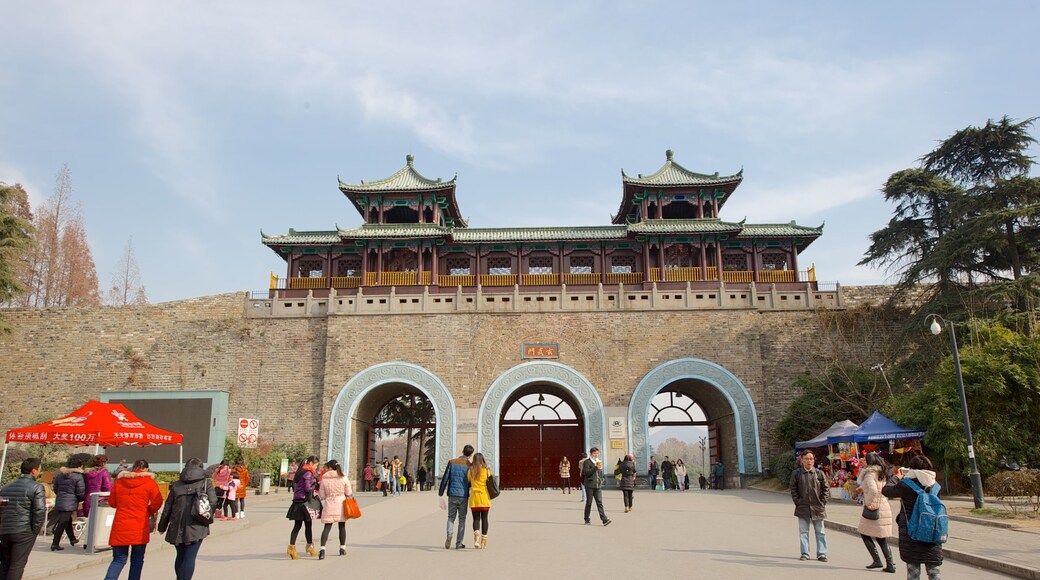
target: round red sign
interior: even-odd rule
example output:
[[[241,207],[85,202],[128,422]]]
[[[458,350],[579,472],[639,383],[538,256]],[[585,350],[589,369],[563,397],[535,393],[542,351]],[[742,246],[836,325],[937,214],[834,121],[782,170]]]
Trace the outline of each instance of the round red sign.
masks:
[[[240,428],[245,429],[249,428],[249,420],[247,419],[241,419],[240,422]]]

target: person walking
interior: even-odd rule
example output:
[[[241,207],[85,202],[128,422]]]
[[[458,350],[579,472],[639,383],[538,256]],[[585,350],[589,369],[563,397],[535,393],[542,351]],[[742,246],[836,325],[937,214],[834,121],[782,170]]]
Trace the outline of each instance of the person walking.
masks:
[[[392,495],[396,497],[401,495],[403,485],[401,479],[403,475],[403,463],[396,454],[391,464],[392,470],[392,481],[391,483],[393,492]]]
[[[910,537],[908,529],[908,519],[912,516],[919,493],[907,482],[911,482],[924,493],[931,493],[933,486],[938,486],[935,477],[934,467],[929,459],[923,455],[918,455],[909,460],[909,471],[903,472],[897,470],[890,481],[882,489],[882,493],[885,497],[901,500],[901,510],[896,519],[898,531],[900,559],[907,564],[907,580],[919,580],[921,573],[921,565],[925,567],[928,580],[939,580],[943,556],[941,544],[919,541]]]
[[[74,531],[72,519],[78,511],[78,507],[85,497],[85,481],[83,476],[82,461],[81,456],[73,455],[68,460],[65,467],[61,467],[55,476],[52,484],[55,495],[55,523],[51,548],[52,551],[60,551],[64,549],[60,543],[63,534],[67,535],[70,545],[74,546],[78,543]]]
[[[306,553],[313,557],[319,555],[313,546],[312,523],[312,517],[307,508],[307,502],[318,488],[318,483],[316,471],[318,460],[317,456],[310,456],[302,463],[297,471],[295,479],[295,490],[291,505],[285,517],[295,522],[290,535],[290,542],[287,549],[288,558],[295,560],[300,558],[296,548],[296,544],[301,526],[304,530],[306,545]]]
[[[622,490],[625,509],[625,513],[631,512],[633,507],[633,498],[636,481],[636,468],[633,454],[629,452],[615,470],[615,475],[620,475],[618,482],[619,488]]]
[[[670,456],[666,456],[661,464],[661,473],[663,481],[663,486],[665,490],[670,490],[673,486],[674,466],[669,457]]]
[[[588,461],[588,457],[586,453],[582,452],[577,463],[578,481],[577,486],[580,492],[580,502],[586,502],[586,487],[584,483],[584,464]]]
[[[228,498],[228,489],[231,478],[232,471],[229,463],[227,459],[223,459],[212,474],[213,484],[216,491],[218,502],[215,510],[217,515],[217,519],[225,519],[223,515],[228,502],[233,500],[233,498]]]
[[[677,485],[675,486],[681,491],[685,491],[688,487],[688,477],[686,467],[682,459],[681,458],[676,460],[675,469],[675,473]]]
[[[704,491],[707,487],[707,480],[702,472],[698,477],[699,489]]]
[[[36,481],[41,471],[41,459],[30,456],[22,461],[20,469],[20,476],[12,482],[0,489],[0,497],[4,500],[0,506],[0,579],[9,580],[21,580],[35,541],[42,529],[47,511],[44,486]]]
[[[656,485],[659,472],[659,468],[655,456],[651,456],[650,459],[648,469],[648,477],[651,491],[656,490]]]
[[[469,507],[473,518],[474,542],[474,549],[486,549],[489,524],[489,513],[491,506],[491,499],[487,487],[488,478],[492,477],[482,453],[475,453],[466,476],[470,486]]]
[[[125,470],[119,473],[108,499],[108,505],[116,509],[112,524],[108,543],[112,548],[112,561],[108,569],[104,580],[117,580],[129,557],[130,561],[129,580],[141,580],[146,548],[152,531],[151,522],[164,503],[154,476],[149,470],[149,465],[146,460],[138,459],[129,470]]]
[[[80,513],[84,518],[89,516],[91,500],[91,494],[101,492],[108,492],[112,490],[112,480],[107,468],[108,456],[101,454],[94,457],[91,463],[91,467],[83,471],[85,489],[83,505]]]
[[[561,479],[561,489],[562,493],[569,494],[571,493],[571,475],[570,471],[571,467],[569,460],[566,456],[563,456],[559,465],[559,472]]]
[[[157,531],[165,534],[165,541],[174,545],[176,552],[174,563],[175,576],[177,580],[191,580],[195,570],[196,559],[203,541],[209,534],[209,524],[198,521],[193,515],[193,505],[200,494],[205,496],[212,510],[217,501],[215,489],[205,471],[203,462],[197,458],[191,458],[186,463],[180,474],[179,479],[171,485],[158,525]]]
[[[418,484],[418,491],[425,491],[427,480],[427,471],[424,465],[420,465],[416,472],[416,480]]]
[[[349,481],[345,478],[342,468],[337,460],[333,459],[325,463],[325,472],[320,481],[317,494],[322,503],[322,521],[324,525],[322,533],[318,559],[323,560],[326,554],[326,546],[333,524],[337,524],[339,533],[339,556],[346,556],[346,534],[344,509],[343,505],[346,498],[353,497],[353,491]]]
[[[439,496],[447,495],[447,531],[444,545],[445,549],[451,548],[455,520],[458,516],[458,525],[455,549],[464,549],[463,538],[465,532],[466,506],[470,491],[470,484],[467,476],[469,468],[469,459],[473,454],[474,448],[467,444],[462,451],[462,455],[449,461],[439,487]]]
[[[894,573],[896,570],[891,549],[887,541],[892,532],[893,517],[888,500],[881,492],[888,468],[887,462],[875,453],[871,452],[866,455],[866,467],[860,470],[862,499],[865,512],[861,517],[857,528],[868,552],[872,557],[872,563],[866,566],[867,569],[877,569],[883,567],[875,544],[875,540],[880,547],[886,562],[883,572]],[[864,517],[868,510],[874,514],[873,518]]]
[[[371,463],[367,463],[363,470],[363,484],[362,491],[367,492],[373,491],[374,470],[373,469]]]
[[[596,446],[590,449],[589,457],[582,466],[582,479],[587,490],[587,494],[584,512],[584,524],[591,525],[590,516],[592,502],[595,501],[603,526],[609,525],[612,521],[606,516],[602,500],[603,464],[599,456],[600,452]]]
[[[381,465],[380,474],[380,482],[383,498],[388,496],[391,477],[391,465],[389,459],[384,458],[384,459]]]
[[[813,528],[816,541],[817,560],[827,562],[827,546],[824,528],[825,509],[829,494],[829,489],[822,471],[815,468],[813,452],[806,450],[800,456],[801,465],[792,472],[790,482],[790,493],[795,506],[794,514],[799,520],[800,560],[808,560],[810,556],[809,539],[809,531],[810,523]]]
[[[250,482],[250,476],[248,467],[241,456],[236,460],[234,468],[232,468],[233,476],[237,476],[238,481],[238,485],[236,489],[235,500],[237,500],[238,508],[237,518],[245,518],[245,502],[247,494],[247,488]]]
[[[294,483],[295,475],[298,469],[298,464],[294,461],[289,464],[286,476],[287,490],[290,492],[294,492]]]
[[[713,475],[715,482],[715,489],[722,490],[726,489],[724,480],[725,476],[725,467],[720,458],[713,466]]]

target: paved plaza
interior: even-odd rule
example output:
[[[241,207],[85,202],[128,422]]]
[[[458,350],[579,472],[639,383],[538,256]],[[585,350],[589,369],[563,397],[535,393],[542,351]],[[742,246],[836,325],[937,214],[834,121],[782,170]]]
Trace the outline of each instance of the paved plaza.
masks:
[[[799,561],[797,527],[788,495],[755,490],[666,492],[636,491],[633,513],[624,514],[620,491],[609,490],[604,493],[611,526],[600,526],[593,511],[594,525],[583,526],[583,504],[577,494],[565,495],[551,491],[505,491],[492,508],[488,551],[472,550],[472,532],[467,519],[466,551],[443,549],[446,512],[439,510],[436,492],[407,493],[397,498],[384,498],[379,494],[358,494],[364,517],[348,523],[348,556],[339,557],[335,526],[329,543],[330,555],[323,561],[305,556],[293,562],[284,555],[292,523],[284,518],[290,495],[285,492],[247,499],[247,520],[214,523],[214,532],[201,548],[195,579],[206,580],[287,578],[299,574],[327,574],[371,578],[391,576],[440,580],[484,572],[488,578],[623,577],[796,578],[800,580],[860,577],[906,578],[902,561],[895,576],[863,570],[869,558],[858,536],[829,529],[829,562]],[[26,578],[82,579],[103,577],[111,556],[107,551],[91,556],[77,548],[54,554],[42,538],[30,557]],[[993,538],[982,537],[976,525],[951,522],[951,546],[964,546],[1037,566],[1040,534],[992,528]],[[150,579],[172,579],[173,549],[156,534],[149,546],[143,577]],[[945,580],[1003,578],[1008,576],[948,560],[941,569]],[[828,515],[838,522],[854,522],[859,507],[832,503]],[[319,539],[320,525],[315,525],[315,541]],[[302,531],[297,547],[304,547]]]

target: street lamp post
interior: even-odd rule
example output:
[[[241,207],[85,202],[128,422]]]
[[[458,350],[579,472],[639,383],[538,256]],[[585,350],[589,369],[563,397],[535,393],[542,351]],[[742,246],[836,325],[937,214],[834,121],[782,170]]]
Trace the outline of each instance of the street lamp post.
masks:
[[[978,509],[984,507],[984,501],[981,476],[977,468],[972,435],[964,387],[957,343],[953,324],[936,314],[931,314],[926,317],[926,321],[931,318],[930,332],[934,335],[938,335],[942,330],[942,326],[939,321],[946,323],[951,343],[956,375],[956,380],[961,407],[966,439],[970,470],[970,478],[975,508]]]

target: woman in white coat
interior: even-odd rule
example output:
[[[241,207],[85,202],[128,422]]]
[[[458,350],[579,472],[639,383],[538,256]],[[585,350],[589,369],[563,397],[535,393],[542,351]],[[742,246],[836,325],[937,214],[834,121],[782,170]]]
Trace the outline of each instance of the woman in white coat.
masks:
[[[887,542],[892,533],[893,517],[888,500],[881,492],[887,477],[888,463],[874,452],[866,456],[866,467],[860,471],[864,513],[870,512],[876,515],[877,519],[871,519],[861,514],[858,530],[865,545],[873,560],[866,568],[871,569],[883,568],[875,542],[880,546],[886,561],[884,572],[892,573],[896,571],[891,548]]]
[[[321,536],[321,546],[319,552],[319,560],[325,558],[327,541],[334,523],[338,523],[340,546],[339,555],[343,557],[346,553],[346,540],[345,521],[343,504],[346,497],[353,497],[351,485],[345,476],[339,463],[334,459],[327,462],[319,485],[318,496],[322,503],[322,520],[324,527]]]

